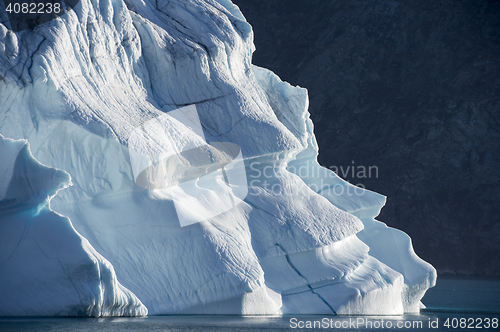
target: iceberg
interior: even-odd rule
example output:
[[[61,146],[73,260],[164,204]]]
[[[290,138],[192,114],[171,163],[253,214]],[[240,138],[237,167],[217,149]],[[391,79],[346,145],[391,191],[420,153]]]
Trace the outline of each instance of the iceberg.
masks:
[[[228,0],[143,0],[81,0],[69,12],[34,28],[16,32],[9,30],[7,16],[0,17],[0,96],[0,286],[0,316],[121,316],[169,314],[398,314],[420,311],[422,295],[435,284],[436,270],[414,253],[409,236],[375,219],[385,203],[385,196],[353,186],[317,163],[318,149],[309,117],[307,90],[281,81],[272,71],[252,65],[253,31],[238,8]]]

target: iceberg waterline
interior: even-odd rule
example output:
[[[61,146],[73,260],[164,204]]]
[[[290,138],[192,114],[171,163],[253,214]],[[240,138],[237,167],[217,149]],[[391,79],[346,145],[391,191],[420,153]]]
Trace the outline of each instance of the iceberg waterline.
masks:
[[[1,231],[0,288],[10,296],[0,298],[0,315],[88,315],[92,316],[160,314],[274,314],[278,313],[395,314],[418,312],[424,291],[435,284],[436,271],[414,254],[409,236],[374,219],[386,201],[384,196],[354,187],[315,162],[318,151],[308,113],[307,90],[284,83],[273,72],[252,65],[253,31],[237,7],[228,0],[155,1],[81,0],[74,10],[53,21],[16,34],[0,25],[0,128],[1,139],[0,186],[0,225]],[[245,162],[248,190],[246,198],[235,207],[200,223],[180,227],[178,209],[193,210],[192,190],[176,189],[177,201],[160,189],[144,189],[136,185],[127,144],[131,133],[146,122],[173,110],[195,104],[206,142],[182,122],[172,119],[162,124],[162,130],[149,132],[148,141],[179,152],[204,143],[229,142],[238,146]],[[200,178],[192,185],[206,200],[217,201],[219,192]]]

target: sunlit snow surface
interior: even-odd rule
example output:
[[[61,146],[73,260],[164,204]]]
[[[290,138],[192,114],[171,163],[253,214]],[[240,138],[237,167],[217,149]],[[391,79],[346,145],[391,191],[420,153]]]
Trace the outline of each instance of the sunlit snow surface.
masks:
[[[34,161],[25,142],[0,139],[0,292],[0,315],[130,315],[194,313],[212,314],[332,313],[395,314],[418,311],[424,291],[435,283],[435,269],[415,256],[408,236],[375,220],[386,199],[381,195],[353,187],[315,162],[318,151],[309,117],[307,90],[284,83],[272,72],[252,65],[253,33],[237,7],[228,1],[180,0],[161,1],[81,0],[71,13],[33,29],[13,34],[0,24],[0,134],[13,140],[27,139]],[[147,139],[173,151],[184,151],[189,148],[226,141],[239,147],[244,162],[248,186],[245,200],[222,212],[217,204],[203,204],[205,211],[194,209],[200,200],[217,201],[223,188],[235,189],[220,174],[209,183],[201,176],[175,182],[169,191],[138,186],[128,145],[131,134],[150,120],[189,105],[196,105],[203,136],[174,118],[166,121]],[[196,214],[202,221],[181,228],[178,210]],[[182,174],[195,174],[183,158]],[[184,190],[178,183],[190,183]],[[204,221],[203,213],[214,217]]]

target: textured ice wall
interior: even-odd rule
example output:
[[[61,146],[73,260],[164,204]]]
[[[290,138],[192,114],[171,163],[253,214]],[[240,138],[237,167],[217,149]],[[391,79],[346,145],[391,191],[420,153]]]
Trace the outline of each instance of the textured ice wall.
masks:
[[[82,0],[74,10],[60,18],[31,30],[15,34],[0,26],[0,131],[5,137],[29,139],[35,157],[42,162],[71,174],[73,186],[62,191],[51,201],[52,209],[70,218],[73,225],[115,268],[118,280],[138,297],[152,314],[175,313],[359,313],[390,314],[418,311],[420,298],[435,279],[435,269],[416,257],[407,236],[374,220],[386,200],[383,196],[367,191],[354,195],[330,188],[355,189],[316,163],[317,148],[307,110],[307,90],[284,84],[271,72],[251,65],[253,31],[237,8],[228,1],[98,1]],[[143,123],[166,112],[195,103],[207,142],[231,142],[239,146],[246,161],[249,190],[247,198],[235,208],[208,221],[181,228],[171,199],[160,190],[146,190],[135,185],[127,144],[129,135]],[[150,140],[169,143],[175,151],[195,143],[200,139],[180,122],[173,120],[160,132],[151,135]],[[201,181],[197,185],[209,191]]]
[[[33,158],[27,142],[7,139],[0,135],[0,155],[2,159],[0,166],[0,293],[2,297],[0,301],[0,316],[118,316],[134,316],[147,314],[147,310],[137,298],[117,281],[113,266],[94,249],[73,227],[69,219],[50,209],[50,201],[57,192],[71,185],[69,173],[42,165]]]
[[[288,163],[288,170],[297,174],[313,190],[326,198],[337,207],[359,218],[363,223],[364,229],[355,235],[368,246],[370,257],[366,265],[373,264],[375,257],[382,265],[374,271],[383,271],[379,277],[376,273],[371,277],[378,281],[371,285],[366,275],[364,277],[364,285],[352,286],[357,283],[356,271],[348,271],[338,279],[347,282],[340,287],[350,288],[350,297],[359,299],[360,294],[366,294],[366,300],[356,302],[352,307],[343,305],[339,312],[348,313],[400,313],[402,308],[404,312],[418,312],[421,306],[420,300],[428,288],[435,286],[436,272],[432,266],[418,257],[413,250],[409,236],[400,230],[388,227],[382,222],[375,220],[385,202],[385,197],[376,193],[358,188],[338,177],[335,173],[320,166],[316,161],[318,148],[314,138],[312,121],[308,117],[306,91],[282,81],[273,73],[268,70],[253,66],[257,79],[264,90],[272,107],[280,121],[286,125],[288,129],[302,139],[306,148]],[[391,300],[382,294],[374,296],[368,293],[384,293],[380,289],[390,290],[393,282],[400,283]],[[331,289],[328,294],[342,294],[343,290]],[[290,116],[291,112],[283,112],[283,110],[295,110],[295,117]],[[345,263],[337,261],[336,264],[341,266]],[[403,280],[394,281],[403,275]],[[311,314],[317,311],[311,309]]]

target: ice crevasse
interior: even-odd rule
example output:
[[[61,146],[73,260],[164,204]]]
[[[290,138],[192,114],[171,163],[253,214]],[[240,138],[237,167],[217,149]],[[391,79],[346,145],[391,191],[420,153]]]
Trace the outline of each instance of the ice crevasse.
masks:
[[[384,196],[352,186],[316,162],[318,151],[309,114],[307,90],[284,83],[271,71],[252,65],[253,31],[237,7],[228,0],[81,0],[78,5],[61,17],[37,27],[16,33],[9,30],[7,17],[0,17],[0,206],[0,316],[129,316],[151,314],[399,314],[419,311],[424,292],[435,284],[435,269],[414,254],[409,236],[374,219],[386,201]],[[169,181],[168,188],[150,187],[150,181],[139,182],[138,172],[147,169]],[[130,147],[137,129],[149,144]]]

